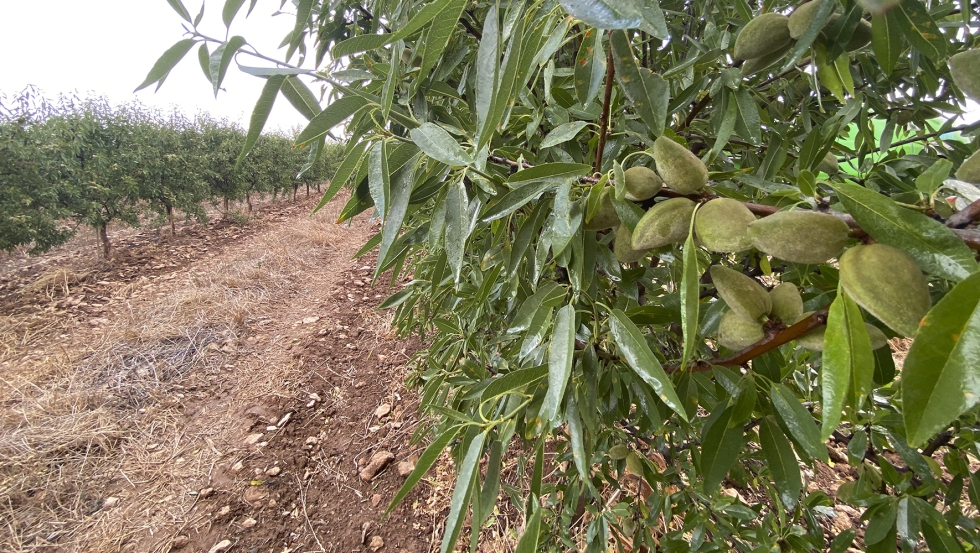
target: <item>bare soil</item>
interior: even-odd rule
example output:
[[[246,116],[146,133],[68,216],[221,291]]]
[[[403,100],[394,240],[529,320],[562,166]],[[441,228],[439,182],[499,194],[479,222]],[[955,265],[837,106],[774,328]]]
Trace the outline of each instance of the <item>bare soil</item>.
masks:
[[[42,257],[6,256],[0,277],[0,551],[272,551],[428,551],[436,547],[449,491],[438,476],[424,481],[389,517],[381,515],[405,478],[397,473],[426,445],[409,443],[419,424],[416,397],[403,386],[417,341],[398,341],[389,328],[390,316],[375,307],[399,286],[372,285],[373,257],[351,258],[379,226],[362,217],[350,225],[334,225],[340,206],[336,201],[310,217],[314,201],[263,204],[242,227],[219,218],[206,225],[183,225],[174,238],[158,231],[115,231],[114,259],[98,261],[92,238],[87,236]],[[379,451],[394,458],[372,478],[361,479],[360,472]],[[435,473],[447,476],[448,465],[441,465]]]

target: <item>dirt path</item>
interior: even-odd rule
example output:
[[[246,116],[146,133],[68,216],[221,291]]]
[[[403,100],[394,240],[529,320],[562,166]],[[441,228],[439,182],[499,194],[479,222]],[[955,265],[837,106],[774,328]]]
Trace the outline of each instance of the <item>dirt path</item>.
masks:
[[[373,308],[391,292],[382,285],[369,286],[374,258],[350,258],[379,227],[362,219],[349,226],[332,224],[341,206],[335,202],[311,218],[312,203],[265,205],[257,220],[241,228],[223,222],[181,229],[177,237],[161,241],[148,232],[119,241],[119,256],[111,263],[94,263],[70,247],[36,260],[10,259],[0,276],[0,529],[0,551],[372,551],[428,551],[438,544],[438,523],[448,490],[425,483],[386,519],[380,516],[404,479],[401,475],[423,446],[408,443],[419,424],[414,397],[402,385],[417,343],[398,341],[388,329],[387,315]],[[391,459],[373,479],[361,472],[373,458]]]

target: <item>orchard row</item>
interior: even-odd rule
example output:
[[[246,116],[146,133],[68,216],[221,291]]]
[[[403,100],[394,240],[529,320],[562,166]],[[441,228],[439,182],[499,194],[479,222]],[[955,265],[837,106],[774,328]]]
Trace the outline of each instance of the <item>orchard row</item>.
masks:
[[[274,133],[249,138],[238,125],[201,114],[191,118],[177,112],[164,112],[135,103],[113,107],[103,98],[62,97],[48,101],[29,88],[13,99],[0,97],[0,249],[7,251],[26,246],[31,253],[41,253],[70,239],[82,225],[96,229],[104,256],[110,255],[110,244],[107,229],[110,223],[170,225],[173,233],[175,218],[207,220],[205,204],[222,205],[227,213],[230,202],[245,201],[249,209],[257,195],[285,196],[303,186],[317,186],[329,178],[342,152],[342,146],[328,144],[320,150],[294,149],[292,138]],[[248,139],[256,142],[246,157],[239,156]]]

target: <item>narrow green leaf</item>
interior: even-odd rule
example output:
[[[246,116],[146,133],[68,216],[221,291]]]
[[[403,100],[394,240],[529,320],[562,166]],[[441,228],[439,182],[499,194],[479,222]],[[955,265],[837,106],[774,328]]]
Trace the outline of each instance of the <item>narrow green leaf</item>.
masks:
[[[882,14],[874,14],[872,18],[872,45],[874,57],[886,75],[891,75],[899,60],[904,49],[904,42],[900,31],[894,19],[894,15],[889,16],[886,12]]]
[[[222,19],[227,29],[230,26],[238,12],[243,5],[245,0],[226,0],[222,12]]]
[[[938,159],[932,165],[916,178],[916,188],[926,195],[930,196],[943,185],[943,183],[948,177],[954,166],[951,161],[944,159]]]
[[[386,141],[380,140],[373,145],[368,158],[368,188],[382,221],[386,218],[389,200],[391,196],[390,173],[387,161],[386,146]]]
[[[548,148],[571,140],[584,128],[589,125],[587,121],[577,121],[560,125],[551,130],[544,138],[539,147],[542,148]]]
[[[574,67],[574,82],[576,95],[580,103],[584,106],[590,103],[595,97],[604,80],[605,70],[605,62],[602,53],[600,30],[594,28],[586,30],[584,37],[580,45]]]
[[[896,505],[893,501],[888,500],[875,509],[869,509],[871,512],[865,534],[865,541],[866,545],[871,545],[880,543],[885,540],[895,527],[895,523],[897,515]]]
[[[238,64],[238,69],[244,73],[255,76],[264,77],[275,75],[285,75],[289,76],[302,75],[309,75],[312,71],[308,69],[281,67],[265,67],[249,66]]]
[[[239,49],[247,43],[244,38],[236,35],[232,37],[226,42],[218,46],[210,56],[209,65],[214,94],[217,97],[218,92],[232,60]]]
[[[814,42],[820,34],[832,14],[839,4],[833,1],[829,1],[821,3],[813,17],[808,28],[796,41],[785,58],[779,72],[783,72],[789,70],[794,67],[797,63],[810,49]]]
[[[760,443],[764,458],[772,476],[781,501],[789,509],[795,508],[802,488],[802,479],[798,462],[790,443],[777,424],[768,417],[762,420],[759,429]]]
[[[507,182],[512,185],[520,186],[533,181],[546,180],[552,181],[557,180],[562,181],[568,178],[575,178],[586,175],[592,170],[590,165],[574,163],[544,163],[530,168],[524,169],[510,176]]]
[[[779,420],[795,443],[811,458],[828,462],[829,458],[818,428],[811,414],[787,388],[781,384],[775,383],[772,387],[770,397]]]
[[[521,537],[515,550],[515,553],[539,553],[538,545],[539,539],[541,514],[544,509],[539,505],[535,505],[532,514],[526,524],[524,533]],[[531,499],[536,503],[538,498],[532,495]]]
[[[830,307],[824,339],[823,360],[821,376],[822,394],[822,410],[823,418],[821,430],[821,440],[827,440],[836,428],[841,419],[844,403],[849,390],[855,410],[860,408],[860,404],[869,393],[873,381],[874,361],[870,339],[859,308],[855,302],[841,289]]]
[[[448,261],[453,271],[455,281],[459,282],[466,242],[470,231],[468,216],[468,201],[465,189],[462,182],[458,181],[449,186],[446,201],[447,206],[446,215],[445,246]]]
[[[562,303],[567,293],[566,288],[553,281],[544,281],[539,286],[535,293],[524,301],[521,305],[508,330],[509,333],[513,333],[525,331],[536,313],[540,307],[555,307],[558,303]]]
[[[900,4],[890,12],[895,14],[895,20],[909,43],[923,54],[936,63],[946,60],[948,39],[944,36],[936,22],[925,7],[917,0],[902,0]]]
[[[461,428],[460,426],[455,426],[450,428],[438,436],[423,452],[416,463],[415,467],[396,494],[385,511],[385,515],[389,514],[398,504],[408,494],[435,463],[438,459],[442,452],[459,433]]]
[[[436,0],[421,8],[409,21],[404,27],[391,33],[376,35],[362,35],[353,37],[336,44],[332,50],[334,60],[361,52],[377,49],[398,40],[407,38],[416,32],[420,30],[450,5],[457,6],[465,4],[465,0]]]
[[[167,0],[168,3],[180,17],[189,23],[193,22],[188,11],[184,6],[181,0]]]
[[[699,315],[700,290],[699,285],[700,272],[697,256],[697,247],[695,243],[694,220],[697,210],[696,208],[689,225],[689,233],[683,248],[683,274],[680,285],[681,307],[681,323],[684,343],[681,364],[681,373],[685,370],[694,352],[697,341],[697,335]]]
[[[963,553],[964,551],[958,541],[946,528],[942,528],[935,521],[927,519],[922,526],[921,531],[931,553]]]
[[[496,91],[492,100],[492,106],[487,123],[483,126],[476,143],[480,149],[486,147],[505,114],[512,105],[513,97],[518,86],[518,72],[520,68],[523,42],[527,19],[522,17],[516,22],[511,31],[511,36],[497,78]],[[520,13],[520,4],[515,4],[512,13]],[[523,81],[519,85],[523,87]]]
[[[568,14],[575,18],[583,21],[589,25],[603,29],[630,29],[638,27],[645,22],[643,16],[636,3],[631,0],[610,1],[606,0],[561,0],[560,4]]]
[[[490,206],[480,219],[485,223],[505,217],[517,210],[542,193],[556,186],[555,182],[545,181],[538,181],[507,192],[499,197],[497,201]]]
[[[534,385],[548,375],[548,365],[541,365],[539,366],[513,371],[495,378],[491,382],[482,392],[481,397],[484,401],[490,399],[521,389]]]
[[[313,118],[294,140],[296,147],[302,147],[325,134],[369,103],[366,99],[356,96],[345,96],[333,102]]]
[[[904,364],[902,372],[902,388],[905,424],[908,440],[911,445],[921,444],[946,427],[961,414],[974,407],[980,400],[980,273],[976,273],[958,284],[938,302],[922,321]]]
[[[739,117],[747,133],[746,139],[755,144],[760,144],[762,141],[761,126],[761,120],[758,107],[750,91],[745,87],[741,87],[734,94],[738,107]]]
[[[545,396],[539,412],[539,417],[545,424],[554,421],[559,407],[562,401],[571,372],[574,351],[575,325],[575,310],[573,305],[567,304],[558,311],[548,351],[548,390]]]
[[[329,185],[317,207],[312,211],[315,213],[329,202],[346,183],[357,170],[364,158],[363,154],[370,143],[369,141],[362,141],[349,147],[347,152],[344,157],[331,180]]]
[[[688,421],[688,415],[676,393],[672,384],[659,361],[650,349],[643,335],[626,314],[618,309],[614,309],[609,318],[610,331],[628,365],[632,368],[637,375],[656,392],[661,400],[672,409],[684,420]]]
[[[500,35],[498,6],[496,2],[491,2],[490,7],[486,14],[475,65],[475,104],[471,104],[471,109],[476,115],[476,150],[481,150],[484,136],[490,136],[493,130],[490,122],[494,100],[497,94],[498,79],[500,68]]]
[[[281,88],[281,92],[294,108],[308,120],[312,120],[321,110],[318,100],[311,90],[295,75],[291,75],[286,77]]]
[[[473,481],[478,472],[486,434],[481,432],[470,441],[459,467],[456,484],[450,504],[450,511],[447,517],[440,552],[445,553],[452,551],[463,525],[467,512]]]
[[[730,428],[735,407],[730,406],[725,409],[725,402],[720,402],[716,407],[714,413],[706,420],[702,436],[701,467],[701,475],[704,480],[704,489],[707,494],[717,490],[741,452],[743,444],[743,431],[741,425],[737,424]]]
[[[392,47],[389,62],[389,71],[385,80],[382,90],[381,116],[382,120],[387,120],[389,116],[394,98],[394,94],[399,81],[399,67],[404,49],[404,41],[396,41]]]
[[[378,263],[379,270],[389,259],[391,246],[399,236],[405,216],[407,212],[415,175],[415,163],[409,163],[397,172],[390,184],[390,204],[387,214],[384,219],[382,234],[383,238],[379,248]]]
[[[419,73],[420,77],[416,82],[421,83],[423,78],[431,74],[442,57],[454,30],[458,27],[458,22],[467,3],[463,0],[448,3],[445,9],[436,16],[427,32],[424,43],[425,47],[422,53],[422,60]]]
[[[615,31],[610,36],[616,76],[625,94],[630,100],[651,134],[658,136],[663,133],[670,97],[669,86],[663,77],[640,65],[633,52],[625,31]]]
[[[143,89],[156,82],[160,83],[157,88],[162,85],[168,74],[193,46],[195,42],[192,38],[179,41],[167,50],[155,63],[147,75],[145,79],[134,91],[135,92]]]
[[[866,188],[854,184],[840,183],[833,186],[843,205],[863,229],[879,242],[901,249],[910,255],[925,271],[950,280],[959,281],[980,270],[971,250],[945,225],[920,213],[903,208],[889,198]]]
[[[567,426],[571,444],[574,464],[581,478],[596,497],[598,493],[591,480],[591,466],[590,457],[584,448],[584,443],[582,423],[575,398],[575,394],[570,394],[566,412]]]
[[[410,130],[410,135],[412,140],[426,155],[450,166],[465,166],[473,163],[473,157],[461,147],[454,137],[435,123],[427,122],[416,128]]]
[[[503,447],[502,442],[498,439],[491,442],[489,457],[486,472],[486,480],[484,481],[480,496],[480,510],[481,512],[480,523],[484,522],[492,513],[493,507],[496,503],[500,486],[501,466]],[[473,525],[479,528],[480,524]]]
[[[386,298],[378,307],[379,310],[391,309],[400,305],[406,301],[416,293],[413,289],[404,289]]]
[[[273,76],[268,79],[262,90],[251,115],[249,127],[243,147],[236,161],[236,167],[240,166],[242,162],[255,145],[268,118],[285,77],[281,76]]]
[[[205,77],[209,82],[211,81],[210,74],[210,54],[206,42],[202,42],[198,50],[198,60]]]

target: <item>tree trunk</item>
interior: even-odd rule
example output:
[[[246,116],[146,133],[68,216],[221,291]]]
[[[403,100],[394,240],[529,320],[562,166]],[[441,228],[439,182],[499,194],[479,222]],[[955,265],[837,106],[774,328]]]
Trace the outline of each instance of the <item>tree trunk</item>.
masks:
[[[309,198],[310,194],[310,185],[308,184],[306,184],[306,197]]]
[[[294,185],[293,190],[292,200],[295,202],[297,198],[298,185]]]
[[[227,197],[225,197],[224,199],[223,197],[224,203],[224,211],[226,214],[229,210],[229,201]]]
[[[176,236],[175,223],[172,206],[167,206],[166,211],[169,219],[171,230],[171,236]]]
[[[319,182],[317,182],[316,186],[316,190],[318,194],[321,194],[321,183]]]
[[[253,211],[253,207],[250,194],[246,194],[246,198],[247,204],[248,213],[250,213]]]
[[[107,223],[102,223],[96,228],[97,234],[101,248],[102,258],[107,260],[110,256],[111,247],[107,231]]]

